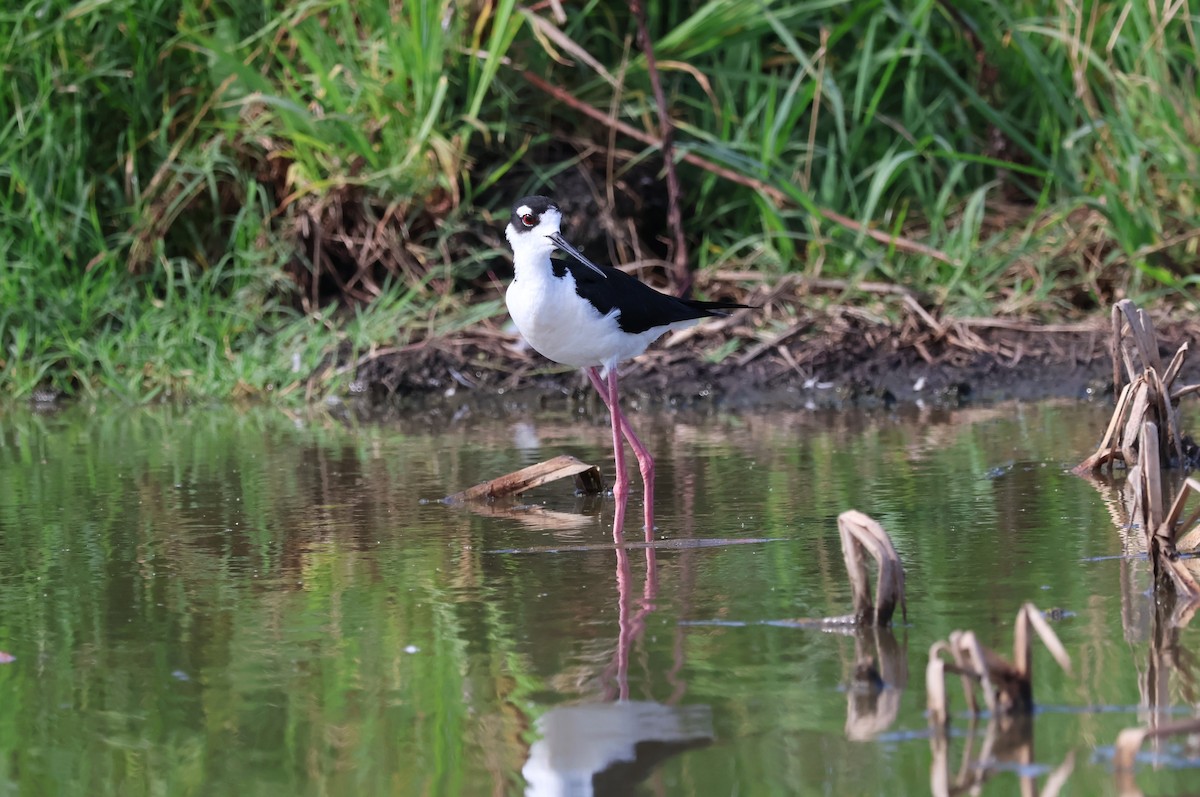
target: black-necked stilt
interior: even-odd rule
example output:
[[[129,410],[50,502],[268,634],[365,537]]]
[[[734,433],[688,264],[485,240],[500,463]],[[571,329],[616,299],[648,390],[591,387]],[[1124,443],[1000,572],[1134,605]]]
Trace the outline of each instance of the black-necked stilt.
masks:
[[[665,295],[616,268],[597,266],[563,238],[560,231],[562,213],[552,200],[543,196],[529,196],[516,201],[505,234],[513,249],[515,278],[506,292],[506,305],[520,333],[535,350],[555,362],[582,368],[608,408],[611,415],[616,475],[614,494],[619,502],[627,497],[629,484],[624,464],[622,436],[628,441],[636,456],[644,485],[644,514],[647,537],[653,530],[654,462],[620,409],[617,382],[617,363],[642,353],[650,343],[669,330],[689,326],[706,317],[726,314],[721,311],[746,306],[734,303],[687,300]],[[576,261],[552,261],[551,253],[560,247]]]

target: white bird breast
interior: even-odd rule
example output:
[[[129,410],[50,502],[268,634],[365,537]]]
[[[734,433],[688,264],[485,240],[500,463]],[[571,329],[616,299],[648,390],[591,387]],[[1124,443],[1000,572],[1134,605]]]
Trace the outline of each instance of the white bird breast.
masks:
[[[700,319],[659,326],[634,334],[623,332],[618,325],[619,309],[604,314],[577,293],[575,279],[569,271],[561,278],[554,276],[550,256],[556,246],[540,233],[542,226],[557,228],[556,220],[543,219],[543,223],[533,230],[518,232],[509,224],[506,235],[513,247],[515,278],[506,292],[506,305],[516,326],[529,345],[550,360],[579,368],[601,366],[606,370],[619,362],[639,355],[656,339],[670,329],[690,326]]]
[[[547,279],[524,272],[510,285],[506,294],[506,303],[511,317],[524,338],[539,353],[556,362],[577,367],[610,366],[623,359],[640,354],[657,335],[652,330],[633,336],[621,332],[617,319],[619,311],[602,314],[589,302],[576,294],[574,278],[569,273],[563,278],[554,278],[547,263]]]

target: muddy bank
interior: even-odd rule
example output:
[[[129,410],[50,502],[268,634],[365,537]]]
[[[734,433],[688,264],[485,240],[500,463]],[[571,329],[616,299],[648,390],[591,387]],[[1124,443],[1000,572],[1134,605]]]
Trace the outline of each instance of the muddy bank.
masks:
[[[966,403],[1055,398],[1101,399],[1111,395],[1110,321],[1100,316],[1074,324],[1038,324],[1000,319],[936,320],[916,314],[891,324],[852,308],[839,308],[770,332],[747,327],[748,318],[737,316],[697,327],[663,340],[621,369],[622,389],[629,405],[691,407],[706,404],[730,408],[810,407],[817,408],[886,407],[907,403],[957,407]],[[591,392],[578,371],[558,367],[521,345],[515,334],[498,327],[483,327],[453,338],[428,340],[368,361],[359,368],[356,390],[361,400],[378,411],[393,410],[455,412],[468,405],[496,408],[564,402]],[[1168,359],[1182,342],[1195,339],[1198,325],[1157,318],[1161,350]],[[1185,365],[1185,382],[1200,380],[1200,366]]]

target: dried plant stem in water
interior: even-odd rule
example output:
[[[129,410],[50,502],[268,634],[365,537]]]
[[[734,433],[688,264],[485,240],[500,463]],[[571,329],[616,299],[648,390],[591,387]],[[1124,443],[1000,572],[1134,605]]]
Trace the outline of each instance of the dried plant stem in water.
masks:
[[[791,621],[798,625],[815,627],[856,629],[889,626],[897,604],[901,607],[903,618],[907,620],[903,565],[890,538],[880,524],[858,510],[849,510],[839,515],[838,524],[844,559],[853,596],[854,614],[820,618],[807,618]],[[875,559],[879,571],[877,588],[873,599],[866,563],[867,555]]]
[[[1032,630],[1036,632],[1061,667],[1069,674],[1071,670],[1070,657],[1052,629],[1035,605],[1027,602],[1018,610],[1015,626],[1013,662],[1009,662],[980,643],[973,631],[953,631],[947,641],[940,641],[931,646],[926,673],[927,701],[930,723],[939,726],[945,725],[949,718],[945,678],[948,673],[958,674],[962,680],[965,696],[972,713],[977,714],[979,710],[975,700],[975,684],[979,683],[988,710],[994,714],[1022,714],[1032,711]],[[952,662],[943,660],[947,653]]]
[[[1127,299],[1113,306],[1111,348],[1114,391],[1119,391],[1114,413],[1097,451],[1077,467],[1077,472],[1097,472],[1120,461],[1129,469],[1138,464],[1143,454],[1138,441],[1144,421],[1153,421],[1160,433],[1158,455],[1162,468],[1184,465],[1184,442],[1179,423],[1178,400],[1194,390],[1190,385],[1175,390],[1174,384],[1189,353],[1188,343],[1182,344],[1164,371],[1152,322],[1149,315]]]
[[[1178,554],[1181,547],[1185,551],[1200,544],[1200,530],[1193,530],[1180,537],[1181,530],[1195,525],[1200,512],[1194,512],[1181,524],[1184,506],[1193,492],[1200,490],[1200,483],[1188,478],[1165,514],[1164,469],[1188,466],[1190,452],[1181,430],[1178,404],[1182,397],[1197,390],[1194,386],[1174,387],[1190,348],[1184,342],[1164,369],[1150,317],[1128,299],[1113,306],[1111,348],[1114,388],[1120,390],[1114,412],[1096,452],[1076,468],[1077,473],[1099,475],[1107,464],[1110,474],[1118,461],[1129,469],[1126,496],[1127,528],[1139,527],[1158,583],[1169,581],[1180,598],[1189,603],[1200,602],[1200,583]]]
[[[469,501],[490,500],[519,494],[555,480],[574,477],[579,490],[588,494],[598,494],[604,487],[597,467],[584,463],[571,455],[562,455],[479,484],[443,499],[447,503],[456,503]]]
[[[903,619],[907,620],[904,584],[905,577],[902,563],[889,536],[880,524],[865,514],[856,510],[849,510],[839,515],[838,525],[844,559],[853,592],[854,624],[862,626],[888,626],[898,603],[901,607]],[[866,566],[866,558],[868,554],[875,559],[879,571],[874,600],[872,600],[869,577]]]

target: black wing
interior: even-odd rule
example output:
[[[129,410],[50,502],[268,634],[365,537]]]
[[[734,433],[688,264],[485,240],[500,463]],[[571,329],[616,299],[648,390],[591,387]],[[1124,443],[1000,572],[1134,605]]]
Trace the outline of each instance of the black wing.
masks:
[[[576,282],[576,293],[591,303],[603,314],[607,314],[615,308],[620,310],[618,324],[622,331],[635,334],[676,322],[728,314],[720,311],[747,307],[747,305],[730,302],[710,302],[677,298],[660,292],[619,269],[602,266],[605,276],[601,276],[571,259],[555,262],[555,271],[564,266],[569,270]]]

